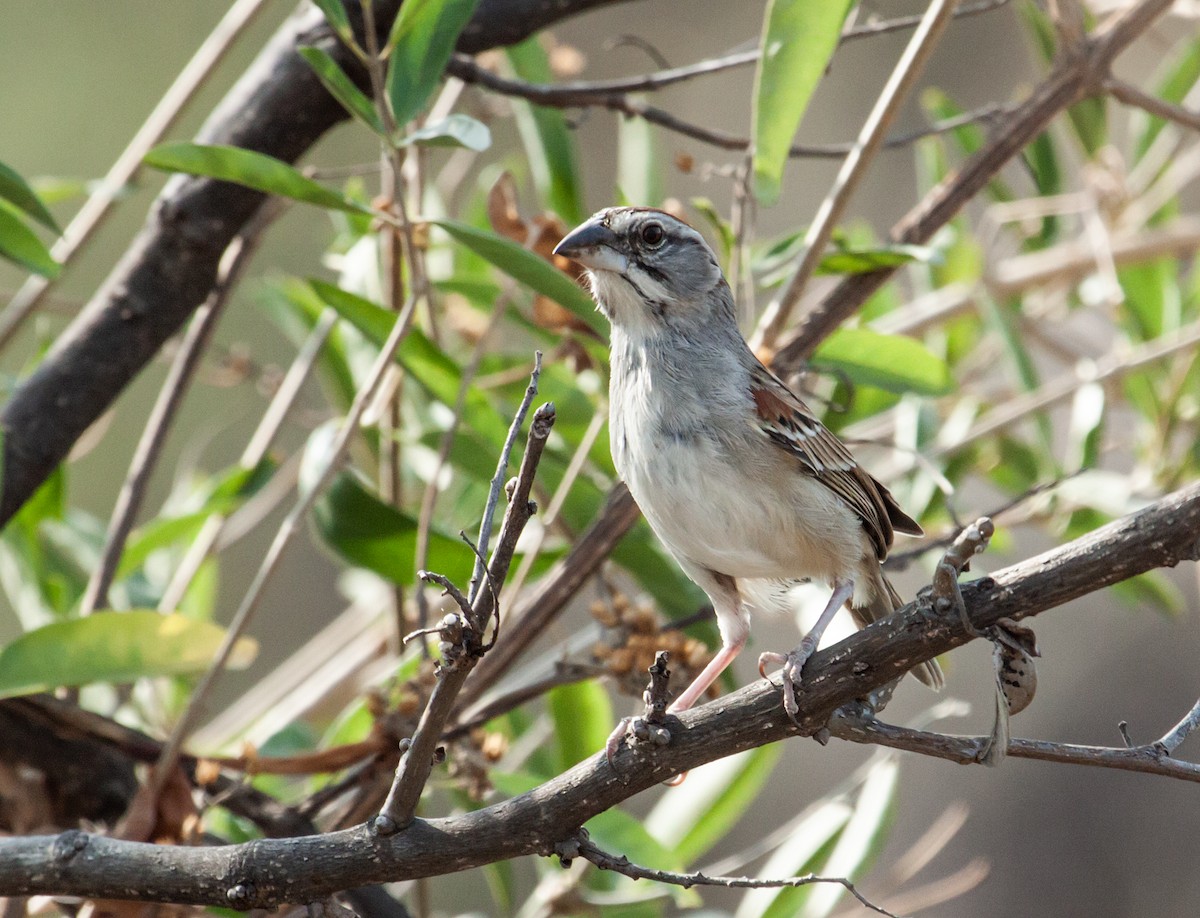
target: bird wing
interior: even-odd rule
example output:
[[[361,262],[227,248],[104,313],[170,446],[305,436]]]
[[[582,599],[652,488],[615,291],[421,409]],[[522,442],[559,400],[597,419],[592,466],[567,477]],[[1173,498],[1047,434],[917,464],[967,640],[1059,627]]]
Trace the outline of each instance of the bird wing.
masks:
[[[803,402],[762,365],[756,363],[751,374],[751,395],[755,408],[755,423],[759,430],[775,444],[797,458],[803,470],[840,497],[858,516],[874,545],[878,560],[885,559],[896,531],[917,535],[922,534],[922,528],[902,511],[888,490],[860,467],[845,445],[817,419]]]

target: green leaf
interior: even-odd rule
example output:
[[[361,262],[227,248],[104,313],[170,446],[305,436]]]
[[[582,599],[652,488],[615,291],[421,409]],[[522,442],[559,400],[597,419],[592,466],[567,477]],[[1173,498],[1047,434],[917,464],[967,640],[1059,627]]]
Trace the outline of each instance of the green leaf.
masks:
[[[353,32],[345,9],[341,0],[313,0],[314,4],[321,10],[327,21],[337,34],[348,46],[355,47]]]
[[[871,767],[856,800],[853,813],[821,869],[822,873],[832,876],[858,878],[866,864],[876,855],[885,835],[894,801],[899,769],[897,759],[888,755]],[[812,886],[784,891],[775,906],[782,906],[790,898],[805,901],[802,918],[825,918],[848,892],[842,886],[833,884],[817,884]],[[785,906],[780,915],[796,915],[795,911]]]
[[[585,217],[574,135],[567,125],[565,113],[560,109],[532,105],[524,100],[513,99],[512,103],[517,125],[535,184],[547,206],[570,224],[578,224]],[[507,49],[507,57],[517,76],[527,82],[541,84],[550,83],[553,77],[545,51],[537,34]]]
[[[297,51],[314,71],[324,86],[345,109],[381,136],[387,136],[379,114],[372,100],[359,89],[329,54],[320,48],[309,46],[302,46]],[[334,4],[340,9],[340,4]]]
[[[559,303],[600,335],[607,337],[606,323],[597,311],[589,295],[571,279],[545,260],[514,242],[487,231],[454,221],[439,220],[432,222],[452,236],[458,242],[523,284]]]
[[[899,335],[886,335],[863,328],[840,328],[827,338],[814,353],[812,360],[814,366],[832,368],[842,371],[855,383],[875,386],[893,392],[912,392],[925,395],[942,395],[952,390],[953,382],[947,365],[917,340]]]
[[[626,203],[635,206],[658,206],[664,196],[662,185],[662,163],[664,158],[657,144],[653,126],[643,118],[623,118],[618,121],[618,144],[617,183]]]
[[[420,386],[434,398],[450,407],[455,405],[461,385],[461,372],[457,363],[416,328],[410,330],[397,353],[397,360]],[[322,281],[313,279],[310,284],[315,293],[367,338],[378,346],[382,345],[395,321],[395,314],[381,306]],[[471,385],[468,389],[462,412],[463,427],[498,448],[506,437],[508,424],[479,388]]]
[[[412,584],[415,580],[416,544],[418,525],[416,518],[384,502],[369,491],[352,473],[342,473],[336,477],[327,490],[314,504],[313,517],[325,542],[346,560],[355,565],[366,568],[394,584]],[[473,567],[473,558],[467,545],[435,529],[429,536],[428,567],[459,582],[465,582]],[[310,456],[323,450],[312,450],[310,440],[310,450],[306,452],[305,465],[311,467]]]
[[[395,120],[398,125],[406,124],[422,111],[437,85],[452,54],[459,35],[471,18],[478,0],[405,0],[396,18],[388,43],[390,55],[386,87]]]
[[[769,877],[802,875],[817,872],[844,829],[853,812],[846,793],[841,793],[818,802],[793,823],[787,836],[774,850],[772,854],[758,869],[760,875]],[[749,890],[741,901],[740,909],[744,914],[780,916],[795,916],[798,904],[790,911],[780,905],[795,899],[784,898],[784,893],[795,894],[803,890],[764,889]]]
[[[20,218],[16,208],[0,201],[0,255],[37,274],[50,278],[56,277],[62,267],[53,258],[48,249],[34,233]]]
[[[1086,99],[1068,108],[1068,117],[1083,148],[1089,157],[1093,157],[1107,142],[1107,109],[1105,97],[1098,96]],[[1047,13],[1033,4],[1024,4],[1020,9],[1033,34],[1034,40],[1044,60],[1049,64],[1053,61],[1056,51],[1056,32],[1051,18]]]
[[[412,145],[446,147],[461,147],[477,152],[481,152],[489,148],[492,142],[490,129],[483,123],[465,114],[453,114],[442,120],[425,126],[408,135],[402,140],[400,145]]]
[[[819,3],[808,0],[769,0],[765,15],[761,56],[757,70],[753,101],[753,134],[755,195],[762,204],[773,204],[780,195],[782,175],[792,141],[809,102],[837,46],[841,29],[854,0],[825,0]]]
[[[722,263],[727,266],[731,260],[733,249],[736,243],[736,238],[731,225],[723,217],[711,199],[704,197],[693,197],[690,201],[691,206],[704,218],[716,233],[720,245]]]
[[[57,234],[62,232],[40,198],[18,173],[0,161],[0,198],[7,201]]]
[[[704,854],[744,818],[746,810],[765,785],[783,750],[779,743],[743,752],[709,764],[693,772],[681,788],[665,796],[645,820],[648,830],[685,863],[691,863]]]
[[[1176,58],[1167,62],[1165,76],[1159,81],[1155,95],[1169,103],[1180,104],[1200,78],[1200,38],[1195,38],[1181,48]],[[1140,114],[1146,121],[1145,126],[1138,135],[1135,145],[1135,161],[1140,160],[1166,125],[1166,120],[1159,117]]]
[[[156,146],[143,158],[146,164],[158,169],[209,177],[242,185],[265,193],[274,194],[330,209],[372,214],[371,209],[302,175],[296,168],[274,157],[237,147],[183,143]]]
[[[554,721],[559,754],[559,770],[563,771],[603,749],[615,721],[607,691],[596,681],[590,679],[555,687],[547,695],[548,706]]]
[[[939,255],[936,250],[926,246],[906,245],[895,245],[875,248],[861,249],[847,248],[835,249],[822,257],[816,272],[823,275],[837,274],[841,275],[867,273],[880,269],[894,267],[915,261],[928,262],[935,261]]]
[[[921,92],[921,104],[931,121],[943,121],[965,114],[965,110],[946,93],[939,88],[931,87]],[[986,136],[982,128],[977,124],[967,123],[950,130],[949,135],[964,155],[970,156],[980,149],[986,141]],[[1005,182],[997,177],[988,182],[989,195],[996,201],[1013,201],[1017,196]]]
[[[1122,323],[1135,340],[1149,341],[1179,327],[1181,319],[1183,294],[1180,286],[1178,262],[1172,258],[1162,258],[1125,266],[1118,269],[1118,280],[1124,295]]]
[[[79,686],[97,682],[131,682],[141,677],[195,675],[207,670],[224,638],[226,630],[212,623],[193,620],[181,615],[163,615],[147,609],[124,612],[100,612],[85,618],[49,624],[29,632],[0,650],[0,697],[46,691],[62,686]],[[229,665],[234,668],[246,668],[257,654],[257,643],[248,637],[237,640]]]
[[[655,865],[659,869],[674,871],[683,870],[685,865],[681,858],[654,838],[646,829],[641,820],[618,808],[613,808],[599,814],[588,821],[585,826],[597,846],[611,852],[619,852],[635,863]]]

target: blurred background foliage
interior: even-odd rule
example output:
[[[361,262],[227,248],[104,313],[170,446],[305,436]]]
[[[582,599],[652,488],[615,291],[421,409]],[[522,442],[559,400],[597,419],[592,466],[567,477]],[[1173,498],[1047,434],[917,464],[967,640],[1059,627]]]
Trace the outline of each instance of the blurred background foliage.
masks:
[[[474,6],[469,0],[409,0],[385,48],[359,47],[382,93],[370,99],[318,48],[304,56],[353,117],[296,169],[243,151],[164,142],[145,158],[149,167],[225,178],[277,194],[283,203],[203,360],[107,589],[88,592],[105,550],[107,521],[166,364],[147,370],[0,536],[1,695],[66,688],[86,706],[158,736],[170,731],[295,495],[318,489],[300,544],[284,560],[219,689],[220,708],[187,743],[327,827],[365,819],[386,781],[394,739],[409,733],[431,684],[433,646],[398,639],[442,614],[442,599],[415,578],[425,568],[465,585],[474,560],[458,533],[475,531],[507,429],[541,349],[539,400],[555,402],[558,420],[537,477],[540,512],[527,531],[501,605],[520,609],[600,513],[616,481],[607,445],[605,326],[569,264],[548,254],[562,234],[596,208],[622,202],[666,207],[706,232],[739,296],[746,334],[791,274],[838,159],[786,158],[792,139],[841,143],[854,136],[909,33],[838,38],[922,9],[903,3],[639,4],[595,12],[475,62],[488,73],[536,85],[617,77],[769,46],[785,52],[642,97],[687,122],[754,137],[754,159],[600,108],[543,106],[439,73]],[[924,246],[888,245],[886,227],[985,143],[997,108],[1014,104],[1050,67],[1059,39],[1045,9],[1012,0],[953,23],[892,134],[905,140],[881,155],[818,265],[806,303],[847,275],[899,264],[897,276],[817,349],[793,381],[932,537],[897,546],[897,576],[909,596],[928,578],[938,541],[983,512],[995,515],[1000,534],[977,572],[1085,532],[1197,477],[1200,314],[1196,131],[1105,97],[1074,105]],[[1181,828],[1176,789],[1159,780],[1008,761],[1000,772],[960,772],[881,751],[812,749],[796,740],[699,768],[683,786],[604,814],[587,825],[598,845],[659,869],[780,876],[810,872],[853,877],[873,899],[898,912],[937,915],[1184,913],[1200,882],[1157,845],[1141,860],[1131,849]],[[61,265],[52,245],[173,72],[223,11],[216,5],[60,5],[11,9],[2,47],[6,139],[0,146],[0,285],[13,292],[30,272],[58,281],[48,301],[0,356],[9,390],[32,369],[115,260],[160,183],[151,170],[126,187],[98,243]],[[714,634],[702,598],[638,521],[558,620],[469,703],[421,810],[431,816],[525,791],[595,752],[641,688],[654,649],[670,647],[678,680],[705,662]],[[1189,575],[1146,574],[1042,624],[1044,697],[1015,727],[1055,739],[1111,743],[1118,719],[1154,736],[1194,701],[1196,585]],[[655,915],[704,908],[718,914],[823,916],[857,910],[840,887],[718,892],[665,888],[544,860],[486,867],[486,884],[436,880],[396,890],[415,913]],[[1123,64],[1127,83],[1194,112],[1200,99],[1200,40],[1185,15],[1162,21]],[[991,665],[970,649],[947,661],[949,693],[937,703],[906,684],[893,711],[924,724],[990,708]],[[192,100],[172,137],[185,138],[285,15],[288,4],[268,3]],[[361,395],[398,316],[410,325],[331,482],[320,485],[338,425]],[[252,821],[208,800],[204,831],[233,842],[262,832]],[[759,647],[791,646],[794,622],[758,622]],[[269,447],[259,418],[300,383]],[[307,760],[314,775],[278,774],[271,757]],[[339,3],[320,2],[347,38]]]

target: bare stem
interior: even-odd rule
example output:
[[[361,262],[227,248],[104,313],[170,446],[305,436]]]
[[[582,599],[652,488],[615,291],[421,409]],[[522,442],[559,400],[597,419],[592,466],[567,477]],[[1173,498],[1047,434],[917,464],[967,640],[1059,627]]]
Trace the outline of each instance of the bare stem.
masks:
[[[85,616],[109,604],[108,594],[127,540],[142,504],[151,476],[165,445],[169,429],[188,390],[236,283],[266,229],[282,209],[277,202],[266,204],[259,214],[229,246],[221,263],[217,280],[209,297],[197,311],[187,329],[154,405],[133,456],[111,517],[100,559],[89,581],[81,603],[80,615]]]
[[[582,857],[601,869],[615,872],[636,880],[644,879],[689,888],[700,886],[759,889],[764,888],[792,888],[822,883],[840,885],[866,908],[890,918],[900,917],[870,901],[858,891],[851,881],[843,877],[828,877],[811,874],[795,877],[772,879],[761,879],[746,877],[708,876],[702,873],[679,873],[649,868],[632,863],[624,856],[613,855],[599,848],[587,838],[586,832],[581,830],[580,835],[559,844],[554,851],[566,865],[574,855]]]
[[[818,265],[835,226],[883,143],[885,135],[922,72],[953,16],[958,0],[933,0],[882,91],[805,235],[803,253],[795,270],[782,291],[766,309],[750,342],[753,348],[772,347],[785,326]]]

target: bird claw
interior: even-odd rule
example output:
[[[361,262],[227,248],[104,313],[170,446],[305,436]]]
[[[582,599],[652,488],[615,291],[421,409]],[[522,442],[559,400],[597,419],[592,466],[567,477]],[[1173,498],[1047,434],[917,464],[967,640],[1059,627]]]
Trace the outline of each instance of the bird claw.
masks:
[[[775,652],[765,652],[760,655],[758,663],[759,672],[766,679],[765,669],[769,665],[782,665],[782,680],[783,706],[790,719],[799,726],[797,715],[799,707],[796,697],[795,684],[802,679],[802,669],[815,650],[811,642],[806,639],[786,655]]]
[[[620,720],[606,741],[605,746],[606,761],[616,771],[615,756],[623,742],[628,738],[634,743],[646,743],[656,746],[669,745],[671,738],[670,732],[660,724],[651,723],[641,716],[627,716]]]

